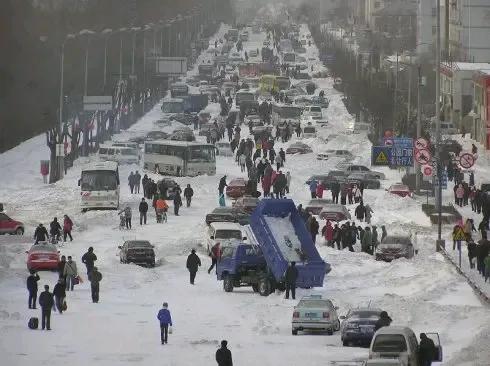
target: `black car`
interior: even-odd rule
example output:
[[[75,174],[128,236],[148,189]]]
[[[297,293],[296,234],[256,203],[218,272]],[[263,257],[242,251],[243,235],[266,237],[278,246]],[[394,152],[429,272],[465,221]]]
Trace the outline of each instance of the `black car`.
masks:
[[[342,321],[340,330],[341,334],[341,339],[344,346],[357,345],[369,346],[375,332],[374,330],[376,322],[378,321],[380,317],[381,309],[369,308],[357,308],[349,310],[345,316],[339,316]]]
[[[346,179],[348,174],[344,171],[331,170],[328,174],[324,174],[314,175],[307,179],[306,184],[309,185],[313,179],[317,181],[321,181],[323,185],[324,185],[326,189],[331,189],[333,183],[337,183],[341,184],[346,182]]]
[[[205,219],[207,226],[213,222],[232,222],[237,223],[241,225],[248,225],[250,220],[250,214],[240,209],[232,207],[219,207],[214,209],[211,213],[207,214]]]
[[[155,267],[155,259],[154,246],[149,243],[151,242],[145,241],[133,240],[131,241],[127,241],[121,246],[117,246],[120,250],[120,255],[119,253],[121,263],[132,263],[146,265],[150,267]]]

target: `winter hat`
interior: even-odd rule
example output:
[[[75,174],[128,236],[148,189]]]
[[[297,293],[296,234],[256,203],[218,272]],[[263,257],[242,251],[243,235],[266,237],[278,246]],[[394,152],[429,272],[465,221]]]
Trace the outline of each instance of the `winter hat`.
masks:
[[[168,303],[166,302],[164,302],[162,306],[165,308],[169,307],[168,306]]]

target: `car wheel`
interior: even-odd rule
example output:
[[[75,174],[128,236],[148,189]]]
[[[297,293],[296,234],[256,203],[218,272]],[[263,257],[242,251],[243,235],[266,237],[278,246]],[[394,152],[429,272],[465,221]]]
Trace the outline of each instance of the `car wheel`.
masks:
[[[338,320],[334,329],[335,331],[339,331],[340,329],[340,321]]]
[[[298,330],[294,329],[292,329],[292,335],[298,335]]]
[[[327,331],[327,335],[331,336],[332,334],[333,336],[333,329],[328,329]]]
[[[252,286],[253,292],[257,293],[258,291],[259,293],[259,285],[257,284],[253,284]]]
[[[271,292],[271,285],[269,279],[266,277],[262,277],[259,281],[259,292],[261,296],[268,296]]]
[[[233,290],[233,279],[231,275],[226,275],[224,278],[223,285],[224,291],[227,292],[232,292]]]
[[[347,347],[351,345],[350,344],[348,341],[344,340],[342,340],[342,342],[343,346]]]
[[[22,228],[17,228],[15,232],[15,235],[23,235],[24,233],[24,229]]]
[[[85,208],[81,210],[82,213],[86,213],[87,212],[87,208],[86,210]]]

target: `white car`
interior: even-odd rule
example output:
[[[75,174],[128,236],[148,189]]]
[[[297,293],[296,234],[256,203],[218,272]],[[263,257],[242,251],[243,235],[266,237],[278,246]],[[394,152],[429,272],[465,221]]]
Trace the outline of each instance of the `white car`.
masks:
[[[258,55],[258,53],[256,49],[253,49],[249,51],[248,55],[251,57],[257,57]]]
[[[234,246],[241,242],[241,241],[246,240],[246,236],[242,232],[241,227],[238,223],[222,222],[212,222],[206,229],[206,237],[207,249],[208,253],[211,253],[211,249],[215,244],[219,242],[222,247],[230,246]]]
[[[215,145],[217,152],[219,156],[233,156],[233,154],[231,150],[231,147],[229,142],[217,142]]]
[[[318,153],[317,156],[317,160],[328,160],[332,158],[340,158],[344,160],[345,161],[350,161],[354,159],[353,155],[350,151],[346,150],[342,150],[338,149],[340,150],[327,150],[323,152]]]
[[[305,106],[303,112],[303,117],[317,117],[321,118],[323,117],[322,112],[322,110],[320,106]]]
[[[330,299],[323,299],[321,295],[311,295],[309,296],[304,296],[294,308],[292,320],[292,335],[297,335],[299,331],[326,331],[328,335],[332,335],[334,331],[340,330],[340,322],[336,311],[338,307],[334,306]]]

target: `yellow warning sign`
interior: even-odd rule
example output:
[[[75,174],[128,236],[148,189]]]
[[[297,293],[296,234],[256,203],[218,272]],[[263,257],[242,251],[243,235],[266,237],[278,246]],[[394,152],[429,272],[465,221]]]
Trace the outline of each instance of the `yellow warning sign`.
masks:
[[[462,227],[458,227],[455,233],[453,233],[453,240],[466,240],[466,236]]]
[[[388,159],[386,155],[383,151],[380,151],[380,152],[377,157],[375,161],[378,164],[386,164],[388,163]]]

